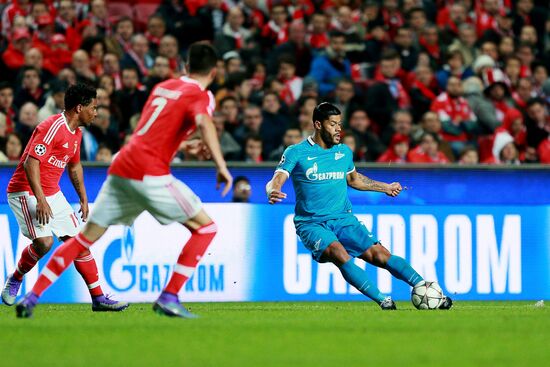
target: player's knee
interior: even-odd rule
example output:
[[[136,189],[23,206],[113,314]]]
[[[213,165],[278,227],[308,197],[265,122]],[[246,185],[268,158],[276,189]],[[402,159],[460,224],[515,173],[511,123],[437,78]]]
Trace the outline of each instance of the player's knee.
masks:
[[[369,263],[378,267],[385,267],[391,255],[386,248],[379,244],[375,244],[368,249],[361,258]]]
[[[43,256],[48,253],[53,245],[54,239],[53,241],[53,237],[41,237],[43,238],[38,238],[33,241],[33,248],[38,255],[42,257]]]
[[[347,262],[351,258],[345,249],[341,244],[337,242],[333,242],[332,244],[327,247],[323,253],[322,258],[333,263],[338,266],[342,265]]]

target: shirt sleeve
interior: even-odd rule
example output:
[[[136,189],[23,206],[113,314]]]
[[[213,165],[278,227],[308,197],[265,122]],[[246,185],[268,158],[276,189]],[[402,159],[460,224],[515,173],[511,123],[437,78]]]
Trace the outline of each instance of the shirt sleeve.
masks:
[[[298,157],[298,153],[296,147],[297,146],[288,146],[285,150],[277,167],[275,172],[282,172],[289,177],[293,170],[296,165]]]
[[[50,156],[52,151],[55,144],[55,136],[52,136],[51,131],[48,135],[49,129],[45,129],[39,124],[35,129],[28,144],[29,148],[28,151],[28,155],[38,160],[42,163]]]
[[[206,114],[212,118],[215,107],[215,99],[213,95],[209,90],[207,93],[202,93],[199,99],[192,102],[191,108],[191,112],[194,118],[199,115]]]
[[[354,164],[353,157],[354,155],[352,150],[347,146],[345,146],[346,153],[347,165],[346,174],[349,174],[355,171],[356,169]]]
[[[74,164],[79,163],[80,161],[80,157],[82,140],[82,136],[81,135],[79,142],[78,142],[76,150],[73,156],[69,161],[69,163]]]

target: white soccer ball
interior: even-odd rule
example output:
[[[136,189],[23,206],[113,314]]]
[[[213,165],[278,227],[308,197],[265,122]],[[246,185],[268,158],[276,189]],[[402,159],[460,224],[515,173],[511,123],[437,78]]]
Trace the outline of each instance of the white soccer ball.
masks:
[[[411,300],[414,306],[418,309],[424,310],[431,309],[437,309],[442,302],[444,296],[441,288],[437,282],[422,281],[413,288],[411,296]]]

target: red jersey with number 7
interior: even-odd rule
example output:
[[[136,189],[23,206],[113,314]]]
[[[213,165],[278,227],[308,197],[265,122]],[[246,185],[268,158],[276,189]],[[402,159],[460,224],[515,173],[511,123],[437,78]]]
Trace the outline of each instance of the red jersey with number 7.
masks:
[[[215,101],[211,92],[202,89],[198,82],[187,77],[183,77],[176,79],[171,79],[158,84],[152,91],[144,107],[139,121],[129,143],[123,147],[112,163],[107,173],[130,179],[142,180],[144,176],[160,176],[170,174],[170,163],[184,140],[196,131],[196,124],[195,119],[197,115],[205,114],[211,117],[215,107]]]
[[[23,153],[19,163],[8,185],[7,191],[8,193],[28,191],[32,195],[32,191],[27,179],[23,164],[26,160],[28,156],[32,157],[40,161],[40,183],[45,196],[50,196],[55,194],[60,190],[59,182],[67,163],[76,163],[80,162],[80,147],[82,132],[78,127],[75,131],[71,131],[67,123],[65,116],[61,113],[50,116],[36,127]]]

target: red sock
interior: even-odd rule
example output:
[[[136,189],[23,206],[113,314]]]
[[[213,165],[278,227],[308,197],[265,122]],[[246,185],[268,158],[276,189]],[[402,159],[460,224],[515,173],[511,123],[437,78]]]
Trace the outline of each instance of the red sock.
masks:
[[[39,296],[49,287],[74,260],[81,253],[87,250],[93,244],[80,233],[77,236],[68,240],[64,243],[55,251],[50,259],[41,273],[32,290],[32,292]]]
[[[31,244],[25,248],[22,253],[16,269],[13,275],[14,278],[21,281],[23,278],[23,276],[33,268],[42,256],[36,253]]]
[[[176,294],[179,292],[186,280],[190,278],[203,255],[211,242],[217,233],[217,225],[213,222],[192,232],[191,238],[188,240],[178,258],[173,274],[164,291],[169,293]]]
[[[82,253],[74,260],[74,264],[76,269],[80,274],[86,283],[89,289],[90,294],[92,297],[99,296],[103,294],[100,284],[97,266],[94,258],[89,250]]]

